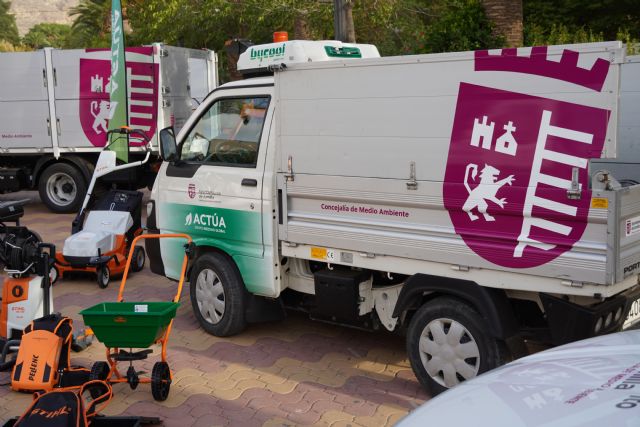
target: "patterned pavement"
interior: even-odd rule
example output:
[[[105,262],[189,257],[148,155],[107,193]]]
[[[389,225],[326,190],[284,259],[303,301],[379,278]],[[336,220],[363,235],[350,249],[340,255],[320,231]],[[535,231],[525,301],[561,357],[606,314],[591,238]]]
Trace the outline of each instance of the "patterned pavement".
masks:
[[[370,333],[311,321],[301,315],[292,313],[282,322],[253,325],[237,337],[218,338],[201,331],[192,311],[186,286],[168,344],[168,358],[174,377],[169,398],[161,404],[153,400],[149,385],[142,384],[134,391],[125,384],[114,384],[114,399],[103,413],[109,415],[161,416],[165,426],[287,426],[304,425],[327,426],[390,426],[428,398],[413,375],[406,357],[403,338],[386,333]],[[107,289],[99,289],[93,276],[63,278],[54,287],[54,309],[74,319],[76,329],[83,327],[79,311],[100,302],[115,301],[120,280],[114,278]],[[49,213],[40,202],[36,193],[25,192],[0,196],[0,200],[31,199],[22,222],[61,248],[69,232],[73,215]],[[146,269],[129,277],[124,297],[129,301],[170,300],[174,294],[176,284],[156,275]],[[6,385],[0,388],[0,423],[13,416],[21,414],[31,400],[31,395],[12,392]],[[95,361],[104,360],[104,345],[95,341],[86,351],[72,354],[72,363],[88,367]],[[133,365],[139,370],[150,372],[153,363],[159,359],[159,347],[155,345],[153,354],[145,361]],[[9,377],[7,373],[0,373],[0,383],[6,383]]]

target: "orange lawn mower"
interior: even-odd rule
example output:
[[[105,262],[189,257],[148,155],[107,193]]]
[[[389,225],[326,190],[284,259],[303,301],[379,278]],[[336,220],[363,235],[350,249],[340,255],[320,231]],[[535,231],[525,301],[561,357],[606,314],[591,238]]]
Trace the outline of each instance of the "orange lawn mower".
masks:
[[[101,303],[80,312],[84,319],[85,324],[91,327],[96,338],[105,345],[107,362],[101,361],[94,363],[91,370],[90,379],[106,380],[111,383],[128,383],[133,390],[141,383],[150,383],[153,397],[156,401],[164,401],[168,396],[172,379],[171,371],[167,362],[167,343],[171,330],[172,323],[178,308],[191,247],[191,237],[185,234],[148,234],[135,237],[133,245],[140,239],[173,238],[182,238],[187,241],[178,288],[173,300],[168,302],[124,302],[123,294],[133,254],[129,254],[120,286],[117,302]],[[155,362],[150,377],[145,377],[133,367],[133,362],[146,359],[154,350],[147,348],[154,344],[161,344],[161,361]],[[124,376],[118,369],[117,362],[128,362],[129,366]],[[137,351],[132,349],[143,349]]]
[[[96,181],[100,178],[115,172],[139,167],[149,160],[151,150],[149,138],[141,131],[124,127],[108,132],[109,143],[100,155],[82,207],[72,224],[72,235],[65,240],[62,252],[56,252],[56,276],[62,276],[70,272],[84,272],[95,273],[100,288],[106,288],[112,276],[120,275],[124,272],[126,258],[133,253],[132,271],[137,272],[144,268],[146,255],[143,248],[132,245],[132,240],[143,232],[141,221],[142,201],[142,192],[117,189],[110,189],[95,201],[93,195]],[[106,149],[122,138],[134,138],[143,142],[147,149],[146,157],[141,161],[117,165],[116,152]]]

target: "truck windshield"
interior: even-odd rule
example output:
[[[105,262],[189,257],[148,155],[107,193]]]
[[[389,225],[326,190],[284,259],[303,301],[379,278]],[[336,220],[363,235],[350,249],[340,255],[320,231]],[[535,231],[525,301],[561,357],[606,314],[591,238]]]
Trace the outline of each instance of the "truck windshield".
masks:
[[[224,98],[217,101],[201,116],[184,141],[181,152],[181,160],[193,162],[202,162],[226,165],[233,165],[249,167],[255,167],[257,161],[259,144],[270,97],[252,97],[250,98]]]

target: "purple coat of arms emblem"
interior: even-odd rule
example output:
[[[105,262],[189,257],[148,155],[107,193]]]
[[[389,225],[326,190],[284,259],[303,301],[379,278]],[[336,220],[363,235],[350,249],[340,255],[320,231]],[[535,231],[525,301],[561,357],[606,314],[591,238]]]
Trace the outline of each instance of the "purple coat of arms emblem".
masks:
[[[111,61],[108,56],[109,50],[87,50],[87,52],[103,51],[107,54],[104,59],[80,58],[80,72],[79,87],[80,91],[79,114],[81,124],[85,135],[92,145],[99,147],[106,145],[106,134],[111,114],[109,98]],[[127,60],[127,91],[129,95],[129,109],[128,114],[130,126],[144,131],[150,139],[155,134],[157,121],[158,77],[158,64],[153,64],[153,47],[126,48],[127,54],[135,53],[138,58],[148,57],[148,62],[133,61]],[[133,140],[130,145],[134,146],[144,144]]]
[[[444,202],[456,231],[473,251],[488,261],[504,267],[525,268],[542,265],[571,249],[584,233],[592,195],[588,188],[588,159],[601,157],[610,111],[546,98],[465,83],[460,83],[443,189]],[[546,60],[546,48],[534,48],[530,57],[516,56],[516,50],[505,50],[499,55],[491,55],[485,51],[476,52],[475,71],[503,71],[540,75],[573,83],[600,92],[607,76],[609,63],[599,58],[590,70],[577,67],[578,53],[565,50],[559,63]],[[567,190],[574,186],[577,179],[580,197],[569,197]]]

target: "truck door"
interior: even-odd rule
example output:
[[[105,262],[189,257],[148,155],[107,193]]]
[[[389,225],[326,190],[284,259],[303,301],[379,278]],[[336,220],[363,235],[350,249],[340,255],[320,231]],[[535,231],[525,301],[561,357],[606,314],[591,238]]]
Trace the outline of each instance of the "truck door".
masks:
[[[156,184],[157,195],[156,202],[158,228],[163,232],[183,232],[191,235],[196,245],[219,249],[229,255],[238,267],[247,289],[260,294],[272,275],[272,264],[270,251],[266,256],[263,238],[264,214],[270,218],[270,212],[263,213],[262,193],[266,151],[272,116],[270,105],[271,95],[269,86],[262,94],[256,95],[248,90],[221,90],[219,96],[206,100],[197,117],[189,120],[180,136],[179,161],[164,165],[158,176]],[[179,273],[182,247],[166,239],[161,244],[162,260],[166,276],[176,278]]]

